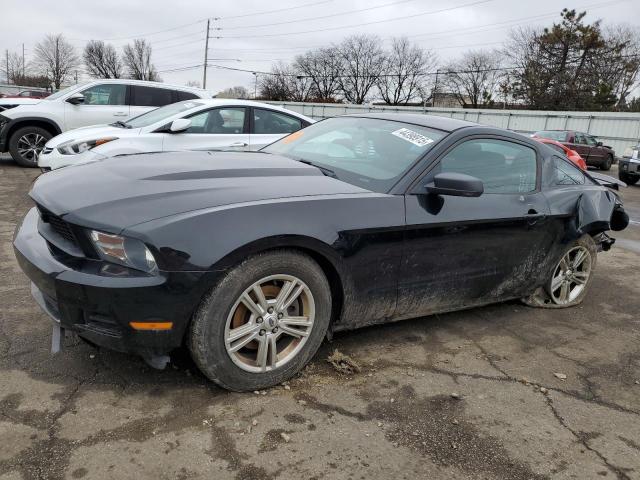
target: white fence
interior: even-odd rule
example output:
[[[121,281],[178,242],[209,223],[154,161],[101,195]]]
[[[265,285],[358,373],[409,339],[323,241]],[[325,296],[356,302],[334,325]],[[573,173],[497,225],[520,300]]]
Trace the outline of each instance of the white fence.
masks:
[[[512,130],[525,134],[547,129],[561,129],[581,131],[595,136],[606,145],[613,147],[619,157],[625,149],[640,142],[640,113],[598,112],[571,112],[520,110],[463,109],[409,107],[401,107],[382,105],[366,105],[278,102],[268,102],[303,114],[316,119],[321,119],[339,115],[372,112],[403,113],[415,113],[444,116]]]

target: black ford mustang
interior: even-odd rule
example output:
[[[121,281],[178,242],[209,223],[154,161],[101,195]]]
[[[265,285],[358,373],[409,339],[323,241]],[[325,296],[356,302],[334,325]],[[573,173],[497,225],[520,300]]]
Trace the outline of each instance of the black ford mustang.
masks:
[[[597,251],[614,243],[604,232],[625,228],[627,220],[618,195],[541,143],[514,133],[438,116],[380,115],[340,117],[323,121],[291,135],[257,153],[184,152],[127,156],[47,173],[37,180],[30,194],[36,204],[17,231],[14,246],[19,263],[31,280],[34,297],[54,321],[54,350],[61,344],[60,334],[66,329],[97,345],[140,355],[152,364],[163,366],[170,351],[186,343],[200,369],[212,380],[231,390],[253,390],[282,382],[299,370],[315,353],[326,333],[518,298],[534,306],[565,307],[582,302],[593,276]]]

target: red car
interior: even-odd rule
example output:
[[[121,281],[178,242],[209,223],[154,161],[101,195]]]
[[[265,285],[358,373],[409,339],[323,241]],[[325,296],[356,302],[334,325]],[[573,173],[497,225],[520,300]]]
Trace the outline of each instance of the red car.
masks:
[[[25,90],[20,92],[16,95],[5,95],[0,96],[3,98],[33,98],[40,99],[45,98],[51,94],[50,92],[39,90]]]
[[[563,144],[555,140],[545,138],[537,137],[532,137],[536,140],[542,143],[546,144],[555,150],[563,154],[571,161],[581,169],[583,170],[587,170],[587,165],[585,161],[578,152],[569,148]]]

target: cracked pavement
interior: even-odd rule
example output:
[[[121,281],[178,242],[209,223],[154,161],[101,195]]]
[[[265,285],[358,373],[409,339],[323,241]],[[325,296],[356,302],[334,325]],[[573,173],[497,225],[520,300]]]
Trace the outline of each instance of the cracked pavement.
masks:
[[[16,224],[31,205],[26,193],[38,171],[20,168],[0,158],[0,468],[0,480],[29,479],[292,479],[438,478],[447,479],[640,479],[640,321],[637,314],[640,303],[640,223],[614,235],[620,242],[609,252],[600,254],[597,271],[589,296],[581,307],[562,310],[537,310],[513,302],[338,334],[330,345],[326,342],[303,374],[287,384],[254,395],[225,392],[203,379],[185,352],[178,352],[164,372],[152,370],[135,357],[95,349],[75,339],[67,338],[64,352],[50,357],[50,322],[31,299],[28,282],[16,264],[10,242]],[[335,348],[356,360],[363,370],[352,376],[340,376],[325,360]],[[632,217],[640,222],[640,187],[631,187],[622,192]]]

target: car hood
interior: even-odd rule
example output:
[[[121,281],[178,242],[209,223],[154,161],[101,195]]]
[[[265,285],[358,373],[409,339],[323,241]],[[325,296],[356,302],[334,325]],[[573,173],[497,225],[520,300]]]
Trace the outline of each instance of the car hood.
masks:
[[[116,233],[134,225],[159,218],[195,210],[251,202],[306,196],[372,193],[367,190],[323,175],[319,169],[281,156],[256,152],[166,152],[162,153],[127,155],[53,171],[42,175],[35,183],[30,194],[36,203],[71,223]]]
[[[0,106],[13,105],[34,105],[40,103],[43,99],[38,99],[22,97],[5,97],[0,99]]]
[[[54,137],[46,143],[46,147],[55,148],[64,143],[71,141],[87,141],[94,140],[105,137],[118,137],[118,138],[138,135],[140,133],[140,129],[133,129],[121,128],[105,125],[93,125],[68,131]]]

